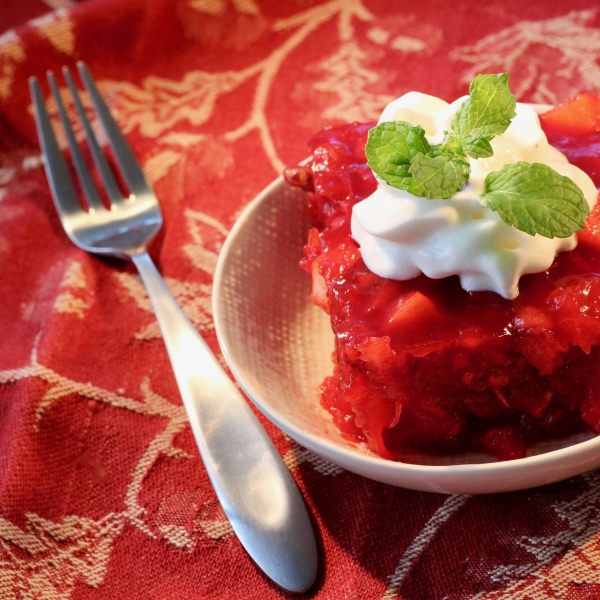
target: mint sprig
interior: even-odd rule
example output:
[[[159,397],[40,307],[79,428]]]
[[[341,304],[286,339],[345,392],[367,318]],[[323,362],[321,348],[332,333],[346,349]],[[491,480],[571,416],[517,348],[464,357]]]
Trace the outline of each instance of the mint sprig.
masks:
[[[469,156],[476,159],[489,157],[494,155],[490,142],[495,136],[504,133],[515,115],[516,101],[508,86],[508,73],[493,75],[478,75],[471,84],[469,97],[461,106],[457,112],[451,124],[452,132],[445,132],[442,149]]]
[[[463,142],[464,152],[469,156],[476,159],[489,157],[493,156],[493,150],[491,145],[489,139],[481,136],[468,136]]]
[[[391,185],[400,189],[408,189],[411,179],[409,168],[412,160],[417,153],[427,154],[431,151],[431,147],[425,136],[425,132],[421,126],[414,126],[407,122],[400,121],[396,122],[384,122],[368,131],[368,140],[365,150],[369,166],[381,178]]]
[[[501,170],[488,174],[485,183],[486,193],[477,199],[479,203],[497,212],[504,222],[531,235],[539,234],[549,238],[566,238],[576,231],[583,229],[586,218],[589,214],[589,206],[580,188],[568,177],[562,176],[549,166],[539,163],[518,162],[504,166]]]
[[[508,73],[503,73],[495,75],[478,75],[469,86],[470,97],[461,105],[454,118],[451,125],[454,135],[460,140],[483,138],[488,141],[505,132],[515,115],[516,101],[508,86]]]
[[[421,153],[417,153],[411,162],[409,172],[411,176],[408,191],[414,195],[421,196],[431,199],[441,199],[450,198],[463,187],[469,174],[469,164],[461,159],[453,157],[449,154],[443,153],[436,156],[431,156]]]
[[[452,122],[450,132],[444,132],[443,143],[431,146],[426,138],[423,128],[404,121],[384,122],[369,130],[368,141],[365,149],[368,163],[376,175],[392,186],[429,199],[447,199],[455,195],[468,181],[471,170],[466,156],[476,159],[493,156],[491,139],[505,132],[515,114],[516,101],[508,86],[508,73],[478,75],[471,84],[469,98],[461,105]],[[589,212],[589,206],[580,188],[568,177],[562,176],[545,164],[519,162],[503,167],[500,171],[491,173],[486,177],[486,191],[477,202],[497,212],[506,223],[532,235],[564,238],[582,229]]]
[[[449,198],[467,183],[470,171],[463,168],[461,163],[469,156],[477,159],[492,156],[493,152],[490,141],[496,135],[505,131],[515,113],[516,100],[508,88],[508,75],[504,73],[497,75],[478,75],[471,84],[469,97],[461,106],[452,122],[452,132],[445,132],[443,143],[435,146],[429,145],[422,127],[413,125],[405,121],[385,122],[369,130],[368,141],[365,149],[368,163],[376,175],[391,185],[400,189],[411,189],[414,194],[432,199],[437,198]],[[421,168],[410,169],[410,165],[418,154],[437,158],[433,163],[441,166],[433,184],[430,170]],[[420,157],[420,165],[427,163]],[[443,162],[445,170],[440,169]]]

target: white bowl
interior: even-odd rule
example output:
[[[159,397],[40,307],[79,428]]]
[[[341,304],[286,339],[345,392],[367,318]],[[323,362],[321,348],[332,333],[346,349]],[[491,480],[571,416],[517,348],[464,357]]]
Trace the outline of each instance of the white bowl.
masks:
[[[331,356],[335,342],[327,315],[310,302],[310,278],[298,265],[310,225],[303,191],[289,186],[280,176],[246,208],[228,236],[219,258],[214,284],[213,307],[217,335],[225,357],[240,385],[261,412],[293,439],[322,457],[348,470],[375,480],[415,490],[463,494],[502,492],[534,487],[559,481],[600,467],[600,437],[584,434],[531,447],[526,458],[503,462],[482,454],[467,454],[437,457],[416,454],[410,457],[411,464],[383,459],[368,451],[365,446],[342,439],[328,412],[320,406],[318,387],[333,368]]]

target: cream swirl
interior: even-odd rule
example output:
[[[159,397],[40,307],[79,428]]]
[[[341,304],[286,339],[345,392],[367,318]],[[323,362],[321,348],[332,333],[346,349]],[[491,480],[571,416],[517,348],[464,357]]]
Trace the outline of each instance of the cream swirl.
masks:
[[[354,206],[352,217],[352,236],[359,243],[361,254],[368,268],[380,276],[400,280],[412,279],[422,273],[434,279],[458,275],[463,288],[468,291],[493,291],[509,299],[517,297],[519,279],[523,274],[541,272],[549,268],[558,252],[574,249],[578,242],[575,233],[567,238],[547,238],[538,234],[532,236],[504,223],[497,213],[478,204],[477,198],[484,193],[486,175],[516,161],[543,163],[573,180],[581,189],[591,208],[595,205],[598,193],[589,176],[568,161],[564,155],[549,145],[534,108],[517,102],[516,114],[507,130],[492,140],[493,156],[481,159],[467,158],[472,168],[468,184],[450,199],[434,200],[418,197],[378,180],[378,188],[372,195]],[[465,96],[450,104],[438,98],[415,92],[411,92],[388,104],[378,122],[403,120],[422,127],[430,144],[440,144]]]

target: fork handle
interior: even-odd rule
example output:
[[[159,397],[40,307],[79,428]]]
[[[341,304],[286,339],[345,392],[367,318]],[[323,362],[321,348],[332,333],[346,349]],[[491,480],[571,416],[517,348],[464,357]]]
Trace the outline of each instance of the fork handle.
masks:
[[[317,550],[313,531],[305,506],[290,472],[248,404],[178,304],[147,253],[143,252],[131,257],[137,268],[148,293],[158,321],[195,438],[210,479],[225,513],[242,544],[259,567],[274,581],[287,590],[299,592],[306,591],[315,579],[317,567]]]

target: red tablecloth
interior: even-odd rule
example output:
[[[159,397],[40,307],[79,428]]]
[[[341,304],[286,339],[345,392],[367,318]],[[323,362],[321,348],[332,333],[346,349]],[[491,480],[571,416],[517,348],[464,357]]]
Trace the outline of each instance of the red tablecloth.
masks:
[[[295,0],[90,0],[81,3],[22,0],[0,8],[0,294],[0,599],[212,599],[285,597],[251,563],[224,517],[199,459],[149,303],[131,264],[94,258],[71,245],[60,227],[40,162],[27,85],[27,77],[85,59],[161,198],[166,223],[151,252],[164,276],[198,330],[217,349],[210,312],[211,282],[217,254],[239,211],[283,169],[306,156],[305,141],[323,126],[341,121],[374,119],[389,100],[413,88],[451,100],[465,93],[474,73],[508,71],[518,100],[555,103],[583,90],[600,90],[600,12],[596,0],[490,1]],[[412,492],[380,484],[337,469],[299,447],[261,417],[304,494],[319,534],[321,570],[311,597],[327,599],[581,599],[600,598],[600,472],[544,488],[494,496],[464,497]]]

